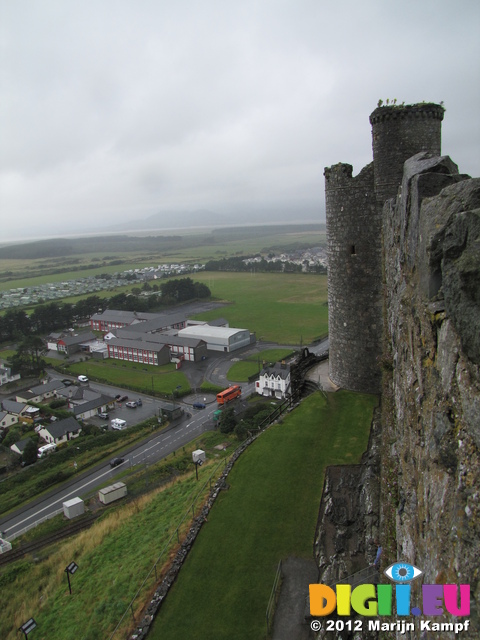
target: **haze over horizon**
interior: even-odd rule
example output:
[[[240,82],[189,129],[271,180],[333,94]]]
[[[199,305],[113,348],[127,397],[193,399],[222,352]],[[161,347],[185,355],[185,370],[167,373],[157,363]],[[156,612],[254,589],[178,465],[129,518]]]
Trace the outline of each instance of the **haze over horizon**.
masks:
[[[352,164],[356,175],[372,158],[369,116],[380,99],[408,103],[444,101],[446,112],[442,128],[442,152],[450,156],[462,173],[480,176],[480,129],[478,111],[480,100],[480,2],[471,0],[456,4],[443,0],[405,0],[400,4],[374,0],[336,4],[320,0],[245,2],[239,4],[215,0],[198,3],[187,0],[170,3],[87,0],[81,4],[52,0],[37,4],[21,0],[0,5],[0,33],[2,92],[0,99],[0,189],[1,241],[129,228],[155,215],[166,228],[209,225],[205,211],[220,224],[324,221],[324,167],[343,161]]]

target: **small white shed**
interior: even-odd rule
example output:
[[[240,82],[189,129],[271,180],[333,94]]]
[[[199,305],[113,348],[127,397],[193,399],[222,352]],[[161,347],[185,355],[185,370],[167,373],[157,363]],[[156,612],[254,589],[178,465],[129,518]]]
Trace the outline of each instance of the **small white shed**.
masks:
[[[206,460],[206,455],[205,451],[199,449],[192,452],[192,457],[193,463],[202,465]]]
[[[83,514],[85,509],[84,506],[84,502],[81,498],[77,497],[63,503],[63,508],[64,514],[68,519],[72,519],[78,516]]]
[[[118,482],[99,490],[98,496],[100,501],[104,504],[108,504],[123,497],[127,494],[127,486],[122,482]]]

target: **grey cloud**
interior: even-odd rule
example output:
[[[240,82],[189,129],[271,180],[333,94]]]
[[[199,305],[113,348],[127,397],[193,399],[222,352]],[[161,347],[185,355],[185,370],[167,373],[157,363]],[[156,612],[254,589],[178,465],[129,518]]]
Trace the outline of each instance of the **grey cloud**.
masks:
[[[35,3],[19,0],[2,5],[0,20],[2,91],[0,102],[0,202],[3,238],[21,234],[24,228],[53,230],[61,219],[81,221],[83,227],[131,220],[165,210],[214,209],[220,213],[254,207],[272,211],[287,207],[305,210],[306,218],[323,211],[323,167],[341,161],[352,163],[356,173],[371,159],[369,115],[379,98],[410,102],[443,100],[447,108],[442,145],[464,172],[480,175],[478,115],[480,46],[478,36],[480,6],[477,0],[463,0],[461,6],[444,0],[404,0],[401,4],[376,0],[329,2],[323,0],[247,1],[236,3],[219,0],[132,3],[127,0],[73,3],[56,0]]]

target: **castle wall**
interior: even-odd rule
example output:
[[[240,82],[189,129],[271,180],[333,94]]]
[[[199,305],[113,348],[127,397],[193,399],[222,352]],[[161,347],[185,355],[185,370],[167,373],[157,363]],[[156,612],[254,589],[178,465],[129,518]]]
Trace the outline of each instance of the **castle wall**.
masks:
[[[352,166],[344,164],[339,164],[325,170],[327,235],[328,239],[328,261],[329,265],[328,286],[330,355],[330,379],[341,387],[374,393],[379,391],[379,377],[376,359],[380,349],[381,327],[381,238],[377,230],[381,224],[381,218],[377,212],[373,186],[373,164],[367,165],[358,176],[352,178]]]
[[[386,489],[382,497],[382,512],[392,514],[382,525],[383,531],[395,530],[394,544],[389,561],[401,560],[415,565],[424,572],[423,583],[471,584],[471,637],[479,637],[480,563],[480,340],[480,253],[480,180],[448,173],[455,165],[447,158],[429,158],[419,156],[406,162],[401,198],[386,203],[384,220],[386,314],[385,367],[382,403],[390,407],[383,419],[382,484]],[[412,601],[420,600],[419,581],[413,585]],[[454,640],[456,634],[446,632],[441,638]],[[383,544],[387,548],[390,542],[384,537]],[[432,277],[439,286],[431,287]],[[422,199],[422,192],[431,195]],[[418,632],[410,637],[420,638]]]

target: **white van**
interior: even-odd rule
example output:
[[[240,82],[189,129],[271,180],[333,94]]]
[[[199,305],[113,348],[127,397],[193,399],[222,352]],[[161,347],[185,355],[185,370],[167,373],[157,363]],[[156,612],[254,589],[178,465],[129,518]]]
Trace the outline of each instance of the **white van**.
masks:
[[[127,423],[125,420],[119,419],[115,419],[111,420],[111,426],[113,430],[122,430],[126,428],[127,428]]]
[[[88,381],[88,377],[84,375],[79,375],[77,379],[78,379],[79,382],[83,383],[87,383]]]
[[[37,458],[42,458],[55,451],[56,451],[57,447],[56,443],[51,443],[38,448]]]

